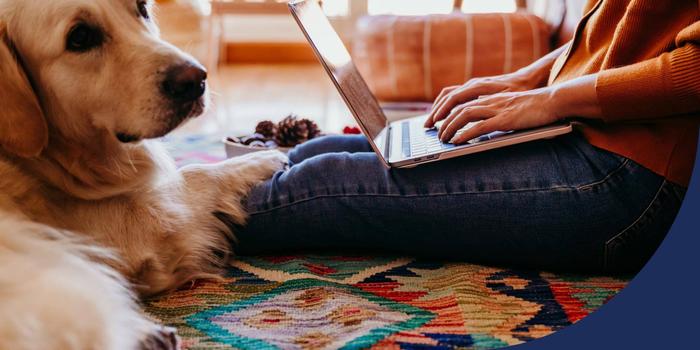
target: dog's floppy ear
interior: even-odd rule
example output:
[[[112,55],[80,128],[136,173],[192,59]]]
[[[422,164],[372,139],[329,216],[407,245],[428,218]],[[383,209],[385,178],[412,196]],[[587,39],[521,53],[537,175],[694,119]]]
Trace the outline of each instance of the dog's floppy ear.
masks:
[[[43,112],[35,93],[7,35],[6,26],[0,21],[0,146],[7,151],[18,156],[28,158],[38,156],[46,146],[48,142],[48,129]]]

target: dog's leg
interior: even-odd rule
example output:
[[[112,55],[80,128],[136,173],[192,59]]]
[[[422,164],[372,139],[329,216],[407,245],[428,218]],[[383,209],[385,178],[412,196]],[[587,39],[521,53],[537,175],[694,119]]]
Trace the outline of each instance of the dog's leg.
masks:
[[[253,186],[268,179],[277,172],[284,169],[287,165],[289,160],[286,155],[278,151],[273,150],[253,153],[243,156],[230,159],[216,164],[187,166],[183,168],[182,171],[186,178],[188,185],[194,188],[212,188],[221,187],[230,189],[245,194]]]
[[[156,326],[154,329],[140,344],[139,350],[175,350],[180,349],[180,342],[178,337],[174,328]]]
[[[50,350],[54,349],[157,350],[178,349],[178,342],[173,330],[157,326],[142,315],[124,281],[118,274],[106,266],[94,261],[108,258],[101,249],[81,245],[62,233],[43,226],[0,217],[0,316],[0,349],[26,350],[33,349]]]
[[[179,198],[191,209],[192,217],[189,221],[196,224],[193,228],[188,230],[187,240],[191,251],[208,252],[218,251],[221,258],[216,258],[211,254],[203,260],[212,262],[216,267],[222,267],[230,257],[232,244],[235,244],[235,231],[239,225],[244,225],[247,215],[241,202],[248,194],[252,187],[271,178],[275,173],[284,169],[288,163],[288,157],[279,151],[265,151],[255,153],[214,164],[189,166],[183,168],[180,172],[184,181],[178,183],[179,191],[184,194]],[[174,193],[178,191],[170,188],[169,193]]]
[[[210,211],[220,211],[231,215],[234,221],[241,221],[245,218],[245,214],[240,207],[239,201],[245,197],[253,186],[269,179],[277,172],[286,168],[289,160],[286,155],[278,151],[263,151],[227,160],[216,164],[204,165],[198,165],[186,167],[181,170],[185,180],[190,203],[199,207],[209,208]],[[205,204],[214,204],[214,207]]]

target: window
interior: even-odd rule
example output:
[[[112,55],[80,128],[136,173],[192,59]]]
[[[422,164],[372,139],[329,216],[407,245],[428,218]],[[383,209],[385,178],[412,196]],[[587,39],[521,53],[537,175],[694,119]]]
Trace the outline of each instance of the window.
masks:
[[[456,5],[454,0],[342,0],[323,0],[323,7],[327,15],[333,17],[342,17],[352,15],[366,14],[377,15],[381,14],[410,15],[441,14],[450,13]],[[513,12],[517,10],[516,0],[462,0],[461,11],[468,13]]]
[[[466,13],[479,13],[502,12],[515,12],[517,9],[516,0],[464,0],[462,7],[462,11]]]
[[[383,14],[408,15],[421,15],[435,13],[449,13],[453,10],[454,2],[453,0],[369,0],[368,5],[367,12],[372,15]]]
[[[322,4],[324,10],[327,16],[334,17],[339,17],[346,16],[350,14],[350,7],[349,0],[325,0]]]

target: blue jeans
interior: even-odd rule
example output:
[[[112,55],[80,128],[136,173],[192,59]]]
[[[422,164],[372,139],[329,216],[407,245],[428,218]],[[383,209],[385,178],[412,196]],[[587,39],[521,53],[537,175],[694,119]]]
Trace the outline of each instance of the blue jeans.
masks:
[[[634,271],[642,267],[660,244],[675,218],[686,190],[672,183],[630,160],[592,146],[579,134],[573,133],[556,139],[533,142],[425,165],[412,169],[385,169],[362,136],[335,136],[316,139],[292,150],[290,154],[291,169],[275,174],[273,179],[255,188],[245,202],[251,217],[246,227],[238,229],[238,254],[268,254],[298,252],[375,252],[441,259],[455,259],[469,262],[520,268],[598,272]]]

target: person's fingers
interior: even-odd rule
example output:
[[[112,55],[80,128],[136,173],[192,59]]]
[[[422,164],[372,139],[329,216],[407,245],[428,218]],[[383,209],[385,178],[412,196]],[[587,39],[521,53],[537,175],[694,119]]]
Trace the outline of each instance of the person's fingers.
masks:
[[[462,112],[466,109],[480,107],[492,107],[490,103],[487,103],[491,100],[488,98],[482,99],[478,98],[471,101],[455,107],[451,110],[450,114],[444,119],[443,125],[438,132],[438,137],[441,138],[446,129],[446,126],[450,124],[455,118],[459,117]]]
[[[485,120],[477,124],[471,128],[453,137],[449,142],[458,145],[463,144],[469,141],[479,137],[502,129],[502,121],[497,117],[493,117],[493,118]]]
[[[445,98],[451,93],[456,90],[460,88],[460,86],[453,86],[445,88],[444,88],[435,100],[432,107],[431,108],[431,114],[443,103]]]
[[[442,125],[438,131],[438,139],[442,139],[442,136],[449,125],[456,119],[462,116],[465,111],[470,108],[474,107],[474,101],[457,106],[451,110],[449,115],[445,118],[445,122]]]
[[[429,117],[432,125],[442,120],[446,115],[445,111],[449,112],[457,103],[459,96],[460,89],[458,89],[446,95],[445,95],[432,111]]]
[[[476,101],[472,101],[455,107],[451,110],[450,114],[445,118],[442,127],[438,131],[438,138],[441,138],[447,126],[453,122],[455,118],[459,117],[465,109],[472,107]]]
[[[450,86],[443,89],[435,100],[435,102],[433,105],[431,110],[433,110],[437,107],[438,103],[442,101],[443,98],[452,92],[461,87],[460,85],[456,85],[454,86]]]
[[[456,86],[451,86],[443,89],[436,99],[432,107],[427,119],[425,123],[425,127],[429,128],[433,127],[435,123],[433,120],[434,114],[437,109],[444,104],[446,97],[451,93],[461,87],[458,85]]]
[[[480,96],[488,93],[488,86],[479,83],[478,85],[472,86],[465,85],[465,86],[454,91],[446,96],[440,106],[433,111],[432,120],[433,125],[438,122],[445,119],[455,107],[466,102],[469,102],[474,100]]]
[[[470,123],[490,118],[496,114],[488,107],[468,107],[463,110],[448,123],[443,124],[439,137],[443,142],[447,142],[452,139],[457,132]]]

